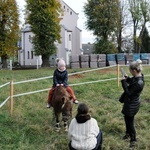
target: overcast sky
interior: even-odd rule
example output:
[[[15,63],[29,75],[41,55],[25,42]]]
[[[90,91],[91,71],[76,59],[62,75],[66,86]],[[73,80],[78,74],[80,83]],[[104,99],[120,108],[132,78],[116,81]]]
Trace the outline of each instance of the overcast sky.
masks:
[[[63,0],[66,4],[72,8],[76,13],[79,13],[78,27],[82,30],[82,43],[86,43],[90,42],[93,43],[94,41],[94,36],[93,38],[92,32],[86,30],[85,23],[86,19],[83,12],[83,7],[85,2],[87,2],[87,0]],[[25,5],[25,0],[16,0],[19,6],[19,9],[23,10]],[[22,18],[21,21],[24,22],[23,17],[20,18]],[[21,14],[23,15],[23,11]]]

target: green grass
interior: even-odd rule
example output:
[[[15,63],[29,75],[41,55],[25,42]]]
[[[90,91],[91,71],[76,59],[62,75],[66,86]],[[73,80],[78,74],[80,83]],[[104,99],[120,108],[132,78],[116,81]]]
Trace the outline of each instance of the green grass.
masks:
[[[0,149],[5,150],[68,150],[68,139],[67,134],[62,128],[59,133],[55,131],[55,121],[53,117],[53,113],[52,109],[45,109],[48,91],[42,92],[28,95],[20,96],[14,98],[14,107],[13,114],[14,115],[10,116],[10,112],[9,101],[0,109]],[[110,81],[79,85],[73,86],[74,91],[79,101],[88,104],[90,108],[90,112],[93,117],[97,119],[99,126],[103,132],[103,148],[106,150],[127,150],[130,143],[120,140],[124,135],[125,129],[123,115],[121,114],[122,104],[117,101],[119,97],[123,91],[120,83],[119,88],[118,86],[117,80],[112,80],[114,81]],[[150,135],[149,137],[150,130],[149,126],[150,122],[150,96],[149,92],[150,86],[150,77],[145,77],[145,87],[141,96],[141,107],[139,112],[135,118],[135,126],[136,124],[138,142],[136,150],[149,150],[150,146]],[[15,71],[3,70],[0,71],[0,85],[4,84],[12,80],[15,82],[38,78],[45,77],[53,75],[53,68],[49,69],[27,70],[19,70]],[[117,78],[116,68],[107,68],[109,69],[88,72],[86,73],[69,76],[69,84],[73,84],[106,79],[113,78]],[[14,85],[14,95],[22,93],[44,89],[51,87],[52,83],[52,79],[45,79],[43,80]],[[0,89],[1,96],[0,100],[0,104],[9,96],[10,90],[9,85]],[[77,73],[86,69],[68,69],[68,73]],[[144,67],[142,72],[146,75],[150,74],[150,67]],[[73,105],[73,118],[76,113],[77,105]],[[129,74],[128,68],[124,67],[125,71]]]

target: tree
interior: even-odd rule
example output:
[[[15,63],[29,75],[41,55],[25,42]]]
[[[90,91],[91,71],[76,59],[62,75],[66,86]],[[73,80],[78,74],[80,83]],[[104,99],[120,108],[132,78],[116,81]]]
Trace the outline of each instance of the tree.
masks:
[[[117,44],[118,52],[122,53],[123,49],[124,36],[123,34],[128,27],[129,23],[129,17],[128,13],[129,15],[128,9],[128,5],[126,0],[120,0],[118,5],[118,7],[119,5],[118,10],[119,15],[118,13],[118,19],[116,23],[116,30],[115,34],[117,39]]]
[[[34,47],[33,48],[36,56],[37,55],[42,55],[42,67],[49,66],[49,56],[54,53],[56,52],[55,42],[60,42],[60,37],[61,39],[60,32],[61,28],[59,22],[60,24],[60,19],[59,17],[62,12],[61,5],[59,1],[57,0],[26,0],[27,4],[27,9],[28,13],[27,24],[28,22],[31,26],[31,30],[34,34],[33,40],[32,43]]]
[[[87,29],[93,31],[93,33],[96,37],[96,45],[101,46],[102,49],[97,50],[98,52],[102,51],[107,53],[112,48],[113,44],[114,43],[110,44],[111,40],[111,36],[114,31],[115,33],[116,27],[116,22],[117,22],[119,18],[118,7],[119,7],[118,4],[119,4],[118,0],[88,0],[88,1],[84,6],[84,12],[87,19],[86,24]],[[108,45],[104,43],[109,43]],[[103,48],[102,45],[105,45]]]
[[[141,52],[144,53],[150,53],[150,38],[147,28],[145,28],[141,37],[141,44],[142,42],[141,48]]]
[[[0,3],[0,55],[2,60],[3,68],[7,68],[7,59],[10,57],[8,56],[13,56],[18,49],[17,47],[17,43],[19,35],[19,15],[17,5],[15,0],[1,0]]]
[[[95,53],[106,54],[117,53],[117,48],[116,50],[115,46],[111,41],[107,40],[104,40],[100,41],[102,40],[97,40],[97,42],[95,42],[95,48],[94,46],[95,50]]]
[[[150,21],[150,15],[149,11],[150,9],[149,0],[128,0],[129,2],[129,8],[130,6],[129,10],[131,14],[133,23],[133,32],[134,48],[134,52],[139,53],[140,53],[141,37],[143,33],[144,29],[146,25],[146,23]],[[140,33],[139,36],[138,38],[137,33],[138,29]]]
[[[150,0],[143,0],[142,2],[141,0],[140,7],[142,16],[141,23],[141,28],[140,33],[138,39],[139,43],[138,41],[138,50],[139,54],[141,51],[142,39],[141,39],[144,33],[145,30],[145,34],[147,29],[145,29],[146,27],[146,23],[150,21],[150,10],[149,12],[150,8],[150,5],[148,1]]]
[[[137,52],[137,32],[139,23],[141,18],[140,7],[140,1],[142,0],[129,0],[129,10],[131,14],[133,23],[133,34],[134,46],[133,50],[134,48],[134,52]]]
[[[123,8],[125,7],[121,6],[121,3],[119,3],[119,8],[118,6],[119,12],[118,10],[119,14],[118,21],[116,22],[117,24],[117,28],[115,33],[117,38],[118,50],[118,52],[121,52],[122,51],[121,46],[122,48],[122,36],[123,22],[122,23],[123,17],[123,13],[122,15],[123,11]]]

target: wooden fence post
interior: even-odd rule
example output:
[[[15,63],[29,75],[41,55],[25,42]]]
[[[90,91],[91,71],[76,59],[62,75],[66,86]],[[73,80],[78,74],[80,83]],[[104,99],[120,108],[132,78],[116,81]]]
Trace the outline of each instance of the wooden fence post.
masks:
[[[13,110],[13,79],[10,83],[10,113],[12,116]]]
[[[118,86],[119,87],[120,80],[119,79],[120,67],[118,63],[117,65],[117,74]]]

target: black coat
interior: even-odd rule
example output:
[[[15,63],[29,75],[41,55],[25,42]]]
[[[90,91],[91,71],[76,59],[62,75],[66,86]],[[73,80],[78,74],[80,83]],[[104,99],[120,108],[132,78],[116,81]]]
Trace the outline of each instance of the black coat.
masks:
[[[65,87],[69,86],[68,85],[68,74],[67,70],[62,71],[62,72],[57,69],[54,71],[53,78],[53,85],[55,88],[57,84],[64,84]]]
[[[127,116],[133,116],[138,112],[140,105],[140,95],[144,87],[144,76],[142,75],[143,76],[129,78],[129,77],[126,79],[121,80],[122,86],[124,90],[124,93],[122,94],[120,99],[118,100],[123,103],[124,103],[122,110],[122,113]]]

